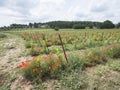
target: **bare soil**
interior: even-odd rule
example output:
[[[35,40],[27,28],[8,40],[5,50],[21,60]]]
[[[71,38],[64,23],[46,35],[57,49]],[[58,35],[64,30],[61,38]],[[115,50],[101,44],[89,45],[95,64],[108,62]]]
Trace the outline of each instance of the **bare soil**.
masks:
[[[30,82],[29,80],[29,82],[22,77],[18,72],[17,66],[21,63],[20,62],[24,61],[26,58],[29,58],[29,56],[27,57],[24,55],[23,54],[23,53],[26,54],[25,49],[24,42],[21,38],[17,37],[11,37],[9,38],[8,36],[8,39],[6,39],[0,42],[0,45],[4,47],[5,51],[4,52],[3,51],[4,55],[1,55],[0,58],[0,86],[4,86],[2,85],[6,84],[5,81],[6,83],[9,78],[13,79],[9,82],[9,87],[7,87],[11,90],[30,90],[30,89],[32,86]],[[15,77],[14,78],[14,79],[11,78]]]

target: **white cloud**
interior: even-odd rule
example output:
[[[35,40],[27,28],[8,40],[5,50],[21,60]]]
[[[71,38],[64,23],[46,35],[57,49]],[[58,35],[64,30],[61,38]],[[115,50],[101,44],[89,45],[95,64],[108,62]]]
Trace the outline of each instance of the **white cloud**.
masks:
[[[59,5],[65,3],[65,0],[40,0],[40,3],[51,3]]]
[[[103,21],[107,19],[109,19],[116,23],[120,21],[120,4],[120,0],[111,0],[113,1],[105,0],[84,0],[1,0],[0,3],[0,22],[0,26],[12,24],[10,23],[22,23],[37,22],[41,22],[59,20],[69,20],[73,21],[75,20],[96,21]]]

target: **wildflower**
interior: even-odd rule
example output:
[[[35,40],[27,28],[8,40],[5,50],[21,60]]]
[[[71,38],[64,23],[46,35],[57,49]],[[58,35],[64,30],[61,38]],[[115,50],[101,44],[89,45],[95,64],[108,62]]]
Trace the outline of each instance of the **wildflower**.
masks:
[[[25,62],[22,62],[23,67],[25,64]]]
[[[24,66],[20,64],[18,67],[18,68],[22,68]]]
[[[34,61],[35,63],[36,59],[35,56],[34,58],[33,56],[32,61]]]
[[[26,63],[24,65],[25,69],[28,69],[30,66],[30,64]]]
[[[29,59],[26,59],[25,63],[26,61],[26,63],[30,61]]]

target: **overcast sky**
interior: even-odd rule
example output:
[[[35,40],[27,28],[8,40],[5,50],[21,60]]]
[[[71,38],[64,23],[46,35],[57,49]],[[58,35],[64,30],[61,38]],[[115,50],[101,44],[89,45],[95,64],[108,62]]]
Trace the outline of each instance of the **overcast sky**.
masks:
[[[76,21],[74,20],[81,21],[103,21],[108,19],[116,23],[120,22],[120,0],[0,0],[0,26],[7,25],[14,23],[23,23],[23,24],[31,22],[39,22],[54,21],[59,20]]]

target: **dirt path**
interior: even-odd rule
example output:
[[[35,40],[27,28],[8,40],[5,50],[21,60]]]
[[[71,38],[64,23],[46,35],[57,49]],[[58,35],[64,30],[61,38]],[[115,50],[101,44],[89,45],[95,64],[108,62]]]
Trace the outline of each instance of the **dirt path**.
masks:
[[[5,50],[1,52],[3,55],[0,55],[0,76],[3,76],[3,78],[1,78],[1,80],[0,85],[4,85],[7,80],[8,82],[8,77],[9,79],[9,83],[6,84],[9,84],[9,87],[6,88],[9,88],[11,90],[29,90],[31,87],[30,82],[29,82],[25,80],[24,79],[19,73],[17,73],[19,69],[17,69],[18,64],[23,61],[27,58],[25,55],[25,50],[24,41],[19,37],[14,36],[10,37],[9,36],[8,34],[8,38],[4,40],[0,41],[0,46]],[[9,76],[5,77],[6,76],[6,72]],[[3,87],[3,88],[7,86],[6,85],[4,86]]]

